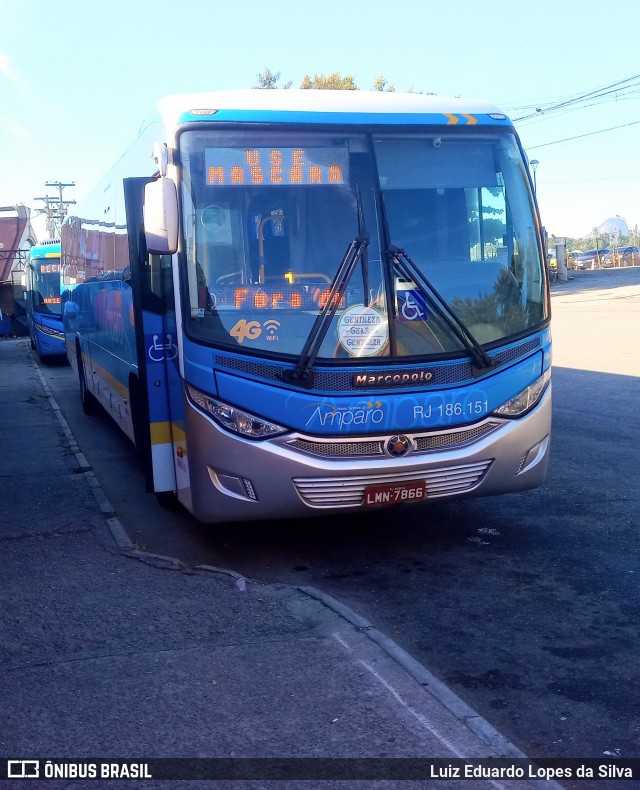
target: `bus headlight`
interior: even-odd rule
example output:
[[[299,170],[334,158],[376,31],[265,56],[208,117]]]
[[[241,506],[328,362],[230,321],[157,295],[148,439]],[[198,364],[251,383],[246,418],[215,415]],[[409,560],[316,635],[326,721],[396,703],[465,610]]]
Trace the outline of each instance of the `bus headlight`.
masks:
[[[34,322],[34,326],[40,331],[44,334],[48,335],[60,340],[65,340],[65,335],[59,331],[39,323]]]
[[[495,410],[493,414],[504,417],[513,418],[521,416],[533,408],[539,401],[547,387],[551,378],[551,370],[549,367],[539,379]]]
[[[263,439],[272,437],[286,432],[287,429],[277,424],[265,421],[258,417],[242,410],[238,409],[211,397],[191,385],[187,385],[188,395],[193,404],[209,415],[222,427],[244,438],[255,439]]]

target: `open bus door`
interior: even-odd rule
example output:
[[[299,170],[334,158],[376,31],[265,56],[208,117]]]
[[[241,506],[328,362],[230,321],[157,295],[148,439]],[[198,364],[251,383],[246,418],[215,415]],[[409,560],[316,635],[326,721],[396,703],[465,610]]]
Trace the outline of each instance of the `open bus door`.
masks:
[[[144,229],[144,207],[145,187],[155,179],[145,178],[126,178],[124,186],[137,358],[137,377],[132,375],[129,385],[136,446],[144,460],[147,490],[160,494],[177,490],[174,456],[175,434],[182,422],[182,407],[173,287],[171,254],[151,254],[147,248]]]

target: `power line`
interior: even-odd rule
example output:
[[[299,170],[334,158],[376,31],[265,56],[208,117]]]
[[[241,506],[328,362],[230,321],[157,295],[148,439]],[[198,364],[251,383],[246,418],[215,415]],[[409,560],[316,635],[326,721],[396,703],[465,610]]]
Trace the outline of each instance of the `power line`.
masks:
[[[561,110],[554,112],[553,119],[568,113],[577,112],[575,111],[586,109],[610,102],[612,98],[599,98],[595,97],[593,101],[575,107],[569,106]],[[623,94],[616,94],[615,99],[616,105],[625,101],[636,101],[640,92],[640,88]],[[545,112],[541,112],[534,117],[530,115],[529,124],[539,123],[550,119]],[[528,122],[522,122],[523,125]]]
[[[567,179],[545,179],[545,185],[558,184],[566,184],[590,182],[597,182],[616,181],[640,178],[640,173],[623,175],[613,176],[603,176],[583,178]]]
[[[526,115],[512,119],[517,123],[536,118],[548,113],[567,108],[585,101],[594,99],[612,97],[636,88],[640,85],[640,74],[638,74],[602,87],[594,89],[570,98],[562,100],[543,108],[534,106],[534,111]],[[623,90],[621,86],[626,86]]]
[[[634,121],[628,123],[608,128],[578,135],[571,137],[549,142],[542,144],[527,147],[527,150],[533,150],[579,139],[596,135],[615,130],[635,125],[640,124],[640,121]]]
[[[591,99],[607,97],[620,94],[620,87],[626,83],[634,82],[634,84],[626,86],[625,91],[638,87],[636,83],[640,80],[640,74],[635,76],[610,84],[562,101],[559,101],[544,108],[536,107],[534,112],[513,120],[517,122],[529,119],[550,112],[565,108]]]

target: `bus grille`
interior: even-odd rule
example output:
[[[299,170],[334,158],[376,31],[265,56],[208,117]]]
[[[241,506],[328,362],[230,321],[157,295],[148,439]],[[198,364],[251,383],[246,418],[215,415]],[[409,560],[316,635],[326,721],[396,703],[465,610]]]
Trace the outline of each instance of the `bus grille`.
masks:
[[[467,429],[438,433],[432,433],[415,437],[416,445],[416,452],[425,452],[447,448],[453,448],[462,446],[473,442],[496,430],[500,426],[500,422],[489,421]]]
[[[285,366],[276,363],[260,362],[231,355],[216,353],[214,362],[219,368],[241,375],[279,382],[284,381]],[[458,360],[445,363],[431,362],[420,367],[429,367],[434,377],[429,386],[461,384],[473,380],[472,366],[470,360]],[[354,372],[316,368],[313,372],[313,391],[344,392],[356,391],[362,393],[368,389],[354,386]],[[489,356],[497,366],[510,364],[539,349],[541,345],[540,337],[533,337],[522,343],[503,349],[489,352]],[[425,388],[423,380],[414,382],[398,382],[372,388],[377,392],[407,389]],[[406,366],[400,369],[389,370],[385,368],[380,369],[387,373],[402,373],[413,370],[412,366]]]
[[[300,437],[287,442],[287,445],[297,450],[319,457],[347,458],[352,457],[379,457],[385,455],[384,447],[388,437],[382,437],[376,440],[334,440],[310,439]],[[469,444],[485,436],[498,428],[501,423],[494,421],[488,421],[475,426],[458,430],[443,431],[414,436],[415,448],[414,453],[423,453],[446,449],[455,449]]]
[[[295,449],[315,456],[330,457],[379,456],[384,455],[383,444],[383,440],[371,441],[372,440],[362,441],[338,441],[332,442],[320,440],[313,441],[306,439],[300,438],[287,442],[287,445]]]
[[[491,465],[491,459],[471,464],[397,474],[318,478],[294,478],[293,482],[300,497],[307,505],[316,508],[353,507],[362,506],[366,487],[426,480],[427,495],[429,499],[463,493],[477,487]]]

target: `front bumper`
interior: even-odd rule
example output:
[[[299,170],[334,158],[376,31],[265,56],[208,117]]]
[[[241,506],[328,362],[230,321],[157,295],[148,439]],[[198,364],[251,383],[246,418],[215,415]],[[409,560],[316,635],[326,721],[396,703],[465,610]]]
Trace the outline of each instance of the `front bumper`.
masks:
[[[365,492],[372,487],[425,481],[426,499],[467,498],[525,490],[539,486],[545,478],[548,463],[551,422],[551,389],[550,385],[536,407],[521,419],[508,420],[491,416],[476,424],[453,430],[443,430],[409,436],[413,450],[407,455],[393,459],[376,448],[377,444],[384,448],[391,436],[365,436],[334,440],[295,433],[262,442],[243,440],[222,430],[217,424],[185,399],[186,436],[191,437],[182,461],[188,461],[188,474],[177,475],[183,482],[178,496],[197,518],[206,523],[304,517],[349,512],[365,508]]]

